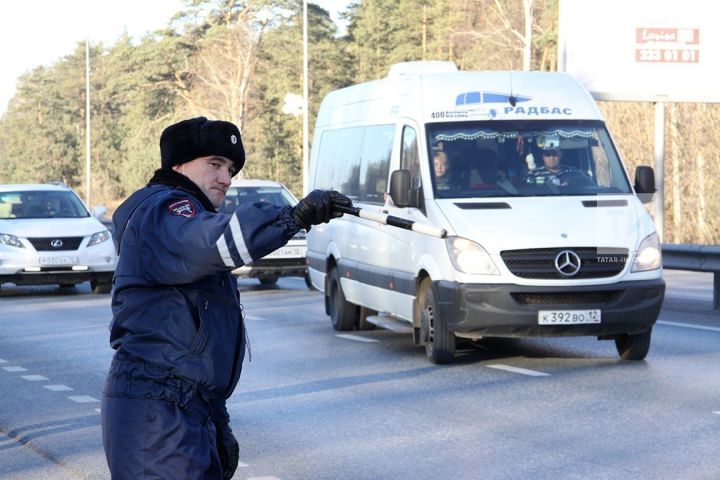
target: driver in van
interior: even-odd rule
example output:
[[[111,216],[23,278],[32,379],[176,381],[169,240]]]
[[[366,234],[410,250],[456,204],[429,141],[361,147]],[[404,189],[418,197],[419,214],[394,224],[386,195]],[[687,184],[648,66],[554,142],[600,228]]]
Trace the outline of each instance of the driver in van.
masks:
[[[568,176],[577,174],[584,175],[581,170],[571,166],[561,165],[561,151],[557,143],[549,143],[542,147],[541,153],[542,153],[543,166],[528,171],[526,180],[528,184],[536,184],[541,185],[546,183],[551,185],[564,187],[568,186]]]
[[[341,216],[334,205],[352,206],[350,199],[334,191],[313,190],[295,206],[280,207],[267,203],[244,203],[228,213],[217,212],[224,202],[232,178],[245,164],[245,154],[238,128],[233,123],[197,117],[168,126],[160,137],[161,165],[147,185],[131,195],[112,215],[119,258],[113,281],[110,345],[115,351],[104,388],[101,412],[103,445],[112,480],[148,478],[213,480],[230,479],[238,466],[239,447],[231,429],[226,403],[238,383],[248,342],[237,285],[231,271],[285,245],[296,232]]]

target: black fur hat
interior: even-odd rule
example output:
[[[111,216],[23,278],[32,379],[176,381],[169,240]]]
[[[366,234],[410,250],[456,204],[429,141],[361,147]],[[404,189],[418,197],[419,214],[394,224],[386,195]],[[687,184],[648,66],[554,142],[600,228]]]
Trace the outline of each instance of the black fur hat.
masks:
[[[227,158],[235,164],[235,174],[241,170],[245,161],[245,154],[239,130],[234,124],[226,121],[212,121],[204,117],[197,117],[181,121],[166,128],[162,133],[160,138],[161,164],[163,169],[170,169],[174,166],[191,161],[197,158],[216,155]]]

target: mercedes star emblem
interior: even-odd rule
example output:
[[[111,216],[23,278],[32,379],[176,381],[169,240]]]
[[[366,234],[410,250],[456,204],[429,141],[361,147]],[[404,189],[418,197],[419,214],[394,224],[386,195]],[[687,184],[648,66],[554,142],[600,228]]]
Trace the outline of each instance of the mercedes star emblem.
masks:
[[[581,259],[576,253],[570,250],[562,250],[555,258],[555,267],[560,274],[566,277],[570,277],[575,275],[579,272],[581,265]]]

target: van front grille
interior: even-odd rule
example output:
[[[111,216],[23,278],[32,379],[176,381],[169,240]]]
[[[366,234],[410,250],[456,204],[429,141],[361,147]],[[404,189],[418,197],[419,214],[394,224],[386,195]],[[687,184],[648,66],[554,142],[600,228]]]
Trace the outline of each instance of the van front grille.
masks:
[[[511,293],[512,298],[519,304],[530,305],[577,305],[600,304],[608,304],[620,293],[616,291],[601,291],[599,292],[535,292],[531,293],[527,292]]]
[[[628,250],[616,248],[584,247],[562,247],[558,248],[549,248],[501,251],[501,257],[508,268],[513,274],[521,278],[551,280],[558,279],[587,279],[611,277],[620,274],[624,268],[628,258]],[[556,266],[556,259],[560,253],[566,251],[574,252],[580,260],[580,269],[573,275],[562,275]]]

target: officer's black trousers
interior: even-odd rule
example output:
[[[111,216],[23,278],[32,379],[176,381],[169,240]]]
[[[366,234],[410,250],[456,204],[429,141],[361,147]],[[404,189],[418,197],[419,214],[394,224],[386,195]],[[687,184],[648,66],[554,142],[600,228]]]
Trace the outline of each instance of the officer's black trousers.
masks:
[[[110,396],[104,396],[101,410],[103,446],[113,480],[222,480],[222,472],[215,442],[216,434],[214,424],[207,418],[203,418],[179,407],[177,403],[164,400],[130,398]]]

